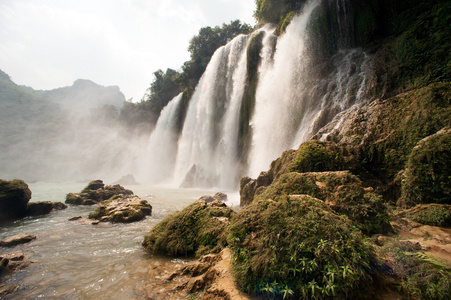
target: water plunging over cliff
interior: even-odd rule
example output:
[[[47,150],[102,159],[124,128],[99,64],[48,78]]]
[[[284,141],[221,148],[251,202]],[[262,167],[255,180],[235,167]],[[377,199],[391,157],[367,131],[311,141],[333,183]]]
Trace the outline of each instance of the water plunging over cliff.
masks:
[[[311,23],[316,20],[316,12],[325,7],[320,0],[311,0],[305,6],[302,13],[294,18],[282,36],[278,38],[273,35],[271,27],[267,26],[248,36],[240,35],[226,45],[215,52],[190,101],[182,131],[179,137],[174,166],[167,159],[174,149],[175,139],[171,136],[169,150],[156,156],[155,165],[167,163],[167,171],[174,169],[174,184],[186,187],[217,187],[234,189],[238,187],[239,178],[244,175],[255,177],[263,170],[267,170],[271,161],[277,158],[285,150],[297,147],[312,136],[322,127],[332,120],[338,113],[367,101],[374,75],[369,57],[360,49],[347,47],[354,46],[353,37],[346,36],[346,31],[353,35],[353,27],[347,15],[348,8],[345,0],[335,3],[330,1],[325,4],[333,7],[336,12],[336,33],[329,39],[335,54],[319,58],[317,53],[318,43],[312,33]],[[242,118],[241,111],[243,100],[250,85],[250,78],[248,61],[251,41],[262,31],[264,35],[261,41],[260,57],[258,66],[255,96],[250,103],[253,109],[251,118]],[[239,130],[243,122],[249,127],[247,140],[241,136]],[[244,139],[248,152],[239,153]],[[153,150],[155,141],[153,133],[150,143]],[[157,147],[163,148],[164,143],[160,141]]]
[[[180,94],[173,98],[164,108],[161,113],[157,123],[155,129],[150,136],[148,144],[146,163],[144,164],[147,168],[145,169],[140,177],[145,179],[146,182],[158,183],[172,178],[175,163],[174,158],[177,153],[177,145],[178,135],[177,126],[176,126],[183,94]]]

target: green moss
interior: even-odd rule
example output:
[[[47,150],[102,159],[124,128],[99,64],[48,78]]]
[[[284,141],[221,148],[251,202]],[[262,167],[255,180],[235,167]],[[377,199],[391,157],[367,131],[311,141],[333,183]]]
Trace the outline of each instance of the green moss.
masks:
[[[294,197],[283,197],[278,202],[270,201],[257,201],[240,211],[231,221],[229,243],[233,252],[232,271],[236,281],[244,291],[254,293],[258,296],[274,294],[281,297],[287,290],[291,290],[296,298],[318,299],[325,298],[352,298],[367,291],[371,270],[370,266],[373,255],[372,248],[367,244],[363,235],[344,218],[337,215],[321,201],[307,196],[298,196]]]
[[[339,148],[333,143],[327,143],[314,140],[309,142],[303,143],[297,151],[295,160],[292,164],[290,171],[295,172],[311,172],[334,171],[344,170],[344,162]]]
[[[367,235],[378,233],[385,233],[391,230],[387,208],[381,196],[370,191],[365,191],[359,178],[347,171],[343,172],[302,173],[288,173],[281,176],[262,192],[254,197],[254,201],[265,200],[270,199],[275,201],[279,201],[287,196],[305,194],[325,201],[336,213],[345,215],[351,219],[355,226],[362,230]]]
[[[451,204],[451,128],[439,131],[438,133],[428,137],[421,141],[413,150],[409,158],[405,178],[402,185],[402,204],[409,206],[422,203],[434,203]]]
[[[217,252],[227,245],[225,230],[229,219],[235,212],[227,207],[219,207],[209,204],[207,205],[200,202],[195,202],[181,211],[168,216],[155,226],[144,238],[143,246],[150,252],[173,256],[189,256],[194,255],[198,256],[212,252]]]
[[[403,212],[398,214],[401,217],[405,217],[425,225],[445,227],[451,227],[451,205],[439,204],[422,204],[414,207]]]

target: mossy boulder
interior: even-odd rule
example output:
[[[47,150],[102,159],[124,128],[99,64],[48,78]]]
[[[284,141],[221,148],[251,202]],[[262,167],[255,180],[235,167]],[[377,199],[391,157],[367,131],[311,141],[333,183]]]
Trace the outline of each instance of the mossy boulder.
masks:
[[[107,200],[116,195],[133,195],[132,191],[125,188],[118,184],[105,186],[102,180],[91,181],[80,193],[70,193],[66,195],[66,199],[65,203],[69,204],[78,205],[93,205],[101,202]]]
[[[323,200],[327,205],[337,213],[345,215],[351,219],[355,226],[362,230],[366,234],[386,233],[391,230],[387,208],[381,196],[373,192],[371,188],[364,188],[360,179],[348,171],[333,172],[287,173],[281,176],[267,188],[261,190],[260,194],[256,195],[254,201],[270,199],[276,202],[289,195],[304,194]]]
[[[104,222],[123,223],[127,223],[139,221],[143,219],[148,215],[151,215],[152,207],[146,200],[142,199],[135,195],[117,195],[107,200],[102,202],[99,207],[96,208],[95,212],[91,213],[89,216],[90,219],[95,219]]]
[[[152,253],[174,256],[190,256],[194,255],[199,256],[209,253],[217,253],[227,245],[226,228],[229,223],[229,219],[236,213],[220,201],[216,200],[207,204],[203,200],[199,200],[180,211],[166,217],[159,223],[145,236],[143,244],[146,250]]]
[[[311,172],[336,171],[344,170],[345,166],[344,159],[340,148],[335,143],[329,142],[324,142],[313,140],[302,144],[296,152],[295,159],[292,163],[289,170],[293,172],[300,172],[298,173]]]
[[[32,194],[27,184],[22,180],[14,180],[10,181],[0,180],[0,223],[5,221],[18,219],[27,216],[27,205],[30,199]]]
[[[422,203],[434,203],[451,204],[451,128],[445,128],[434,134],[420,141],[410,154],[405,174],[405,178],[402,183],[402,197],[398,203],[402,206],[410,207]]]
[[[312,299],[333,298],[353,298],[357,299],[371,289],[372,263],[374,256],[372,247],[361,232],[347,218],[339,216],[322,201],[306,195],[281,196],[278,201],[266,200],[255,201],[243,209],[231,219],[229,245],[233,253],[233,272],[236,282],[244,291],[258,295]]]

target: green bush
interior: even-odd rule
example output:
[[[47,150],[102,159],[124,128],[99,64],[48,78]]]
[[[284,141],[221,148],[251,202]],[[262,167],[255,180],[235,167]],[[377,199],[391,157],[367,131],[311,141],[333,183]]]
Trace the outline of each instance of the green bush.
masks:
[[[233,253],[232,271],[236,281],[244,291],[260,295],[301,298],[308,299],[332,298],[336,299],[363,296],[371,287],[367,284],[372,275],[371,269],[373,256],[373,250],[359,230],[352,226],[347,218],[340,217],[321,201],[306,195],[283,197],[276,202],[270,200],[254,202],[242,210],[232,219],[230,228],[229,245]]]
[[[166,217],[159,223],[145,236],[143,245],[149,252],[174,256],[189,256],[193,255],[200,256],[212,252],[218,252],[227,245],[225,229],[228,224],[228,220],[235,212],[226,206],[220,205],[217,201],[207,204],[197,201],[181,211]]]
[[[405,217],[425,225],[445,227],[451,227],[451,205],[439,204],[422,204],[403,212],[399,214],[401,217]]]

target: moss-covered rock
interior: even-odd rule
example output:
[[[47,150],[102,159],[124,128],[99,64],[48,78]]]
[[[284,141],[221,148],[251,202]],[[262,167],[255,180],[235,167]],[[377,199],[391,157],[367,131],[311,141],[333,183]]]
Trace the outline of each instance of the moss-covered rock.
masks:
[[[451,204],[451,128],[445,128],[434,134],[420,141],[410,154],[404,179],[402,185],[402,197],[399,202],[400,205],[410,207],[417,204],[426,203],[434,203]]]
[[[349,220],[336,214],[322,201],[306,195],[281,197],[277,202],[270,200],[255,201],[243,209],[232,219],[230,227],[229,245],[233,252],[233,273],[238,284],[247,292],[285,297],[290,296],[309,299],[334,298],[357,298],[371,288],[368,283],[372,274],[371,265],[373,258],[373,250],[359,230],[354,227]]]
[[[27,205],[30,199],[32,194],[27,184],[22,180],[14,180],[10,181],[0,180],[0,223],[5,221],[18,219],[27,216]]]
[[[343,170],[345,165],[343,156],[339,147],[335,143],[327,142],[322,142],[315,140],[313,140],[302,144],[296,152],[295,159],[290,168],[290,172],[300,172],[298,173],[311,172],[336,171]]]
[[[223,203],[217,200],[209,203],[200,200],[190,205],[181,211],[168,216],[159,223],[145,236],[143,245],[149,252],[173,256],[189,256],[193,255],[200,256],[212,252],[218,252],[227,245],[225,229],[229,223],[229,218],[236,213]]]
[[[387,208],[381,196],[373,192],[371,188],[367,189],[364,188],[360,179],[348,171],[340,171],[337,172],[287,173],[281,176],[274,182],[255,197],[254,201],[269,199],[277,201],[290,195],[305,194],[322,200],[337,213],[346,215],[353,221],[354,225],[360,229],[366,234],[386,233],[391,230]]]
[[[93,205],[109,199],[114,196],[119,195],[133,195],[133,192],[130,190],[125,189],[125,188],[118,184],[105,186],[102,180],[91,181],[80,193],[70,193],[66,195],[66,199],[65,203],[69,204],[78,205]]]
[[[95,219],[103,222],[124,223],[128,223],[143,220],[147,215],[151,215],[152,207],[147,201],[142,199],[137,196],[133,195],[116,195],[107,200],[102,202],[99,207],[96,208],[95,212],[91,213],[89,216],[90,219]]]

